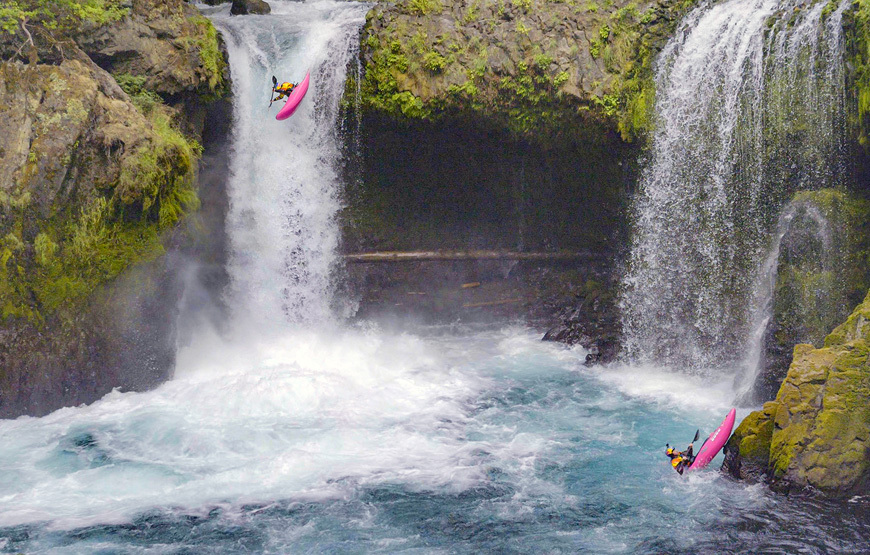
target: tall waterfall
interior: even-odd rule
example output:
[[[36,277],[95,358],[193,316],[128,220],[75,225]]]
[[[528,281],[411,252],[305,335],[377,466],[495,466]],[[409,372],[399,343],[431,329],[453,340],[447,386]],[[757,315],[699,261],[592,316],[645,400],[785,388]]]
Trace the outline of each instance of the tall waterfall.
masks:
[[[232,71],[234,103],[234,138],[229,189],[230,205],[227,224],[231,247],[229,304],[236,319],[263,328],[289,323],[324,321],[329,318],[338,233],[335,217],[339,206],[338,177],[334,168],[339,152],[336,128],[340,96],[343,92],[346,68],[357,47],[359,30],[369,6],[352,3],[327,1],[308,3],[275,1],[270,16],[233,17],[214,13],[213,19],[227,41]],[[287,122],[274,120],[280,105],[269,106],[272,75],[283,81],[300,82],[308,70],[311,74],[311,88],[299,109]]]
[[[758,279],[772,246],[780,209],[793,191],[838,185],[844,177],[844,138],[845,116],[842,17],[848,1],[831,11],[825,2],[806,4],[793,0],[734,0],[695,8],[663,52],[657,66],[656,130],[633,213],[634,235],[622,304],[627,353],[634,361],[688,367],[700,374],[745,362],[758,315],[754,307]]]

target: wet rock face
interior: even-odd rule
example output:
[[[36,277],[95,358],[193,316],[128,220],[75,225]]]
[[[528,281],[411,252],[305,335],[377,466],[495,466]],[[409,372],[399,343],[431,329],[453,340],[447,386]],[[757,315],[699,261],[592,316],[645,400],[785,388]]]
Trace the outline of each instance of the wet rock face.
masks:
[[[47,217],[61,205],[68,203],[82,205],[93,199],[97,189],[110,186],[120,176],[121,160],[142,148],[148,148],[155,137],[150,125],[110,76],[98,68],[73,59],[58,66],[42,65],[31,67],[16,63],[0,64],[0,96],[4,108],[0,120],[0,134],[8,139],[0,154],[0,182],[7,193],[26,195],[41,217]]]
[[[743,468],[755,468],[755,473],[766,473],[770,481],[779,488],[788,489],[810,486],[835,496],[866,492],[870,483],[870,363],[870,294],[848,319],[826,338],[824,347],[817,349],[810,345],[798,345],[795,349],[792,364],[774,402],[766,404],[763,411],[753,413],[745,419],[729,442],[729,471],[742,478],[747,472]]]
[[[261,14],[267,14],[271,13],[271,8],[268,3],[262,0],[232,0],[231,14],[236,15]]]
[[[827,333],[844,320],[870,287],[870,269],[864,261],[870,248],[870,203],[854,193],[831,189],[799,192],[793,199],[797,211],[781,243],[777,269],[772,318],[765,331],[763,368],[754,387],[754,397],[758,403],[774,399],[791,363],[794,345],[804,343],[822,347]]]
[[[573,302],[561,301],[562,306],[557,315],[558,324],[547,331],[542,340],[547,341],[555,341],[571,345],[579,344],[589,351],[586,358],[586,364],[608,363],[616,359],[620,349],[621,326],[616,295],[616,284],[589,280],[574,287]]]
[[[755,411],[744,419],[729,439],[724,448],[725,456],[723,468],[734,477],[752,482],[764,481],[768,473],[770,442],[773,431],[775,413],[780,405],[774,401],[765,404],[761,411]]]
[[[60,406],[92,401],[115,387],[148,387],[166,377],[172,364],[174,298],[180,293],[164,264],[155,259],[164,247],[147,228],[128,228],[110,218],[106,195],[117,188],[126,167],[145,153],[166,151],[165,141],[109,75],[85,58],[51,65],[0,64],[0,105],[6,109],[0,118],[0,134],[10,139],[0,151],[2,261],[0,287],[3,322],[0,338],[0,417],[45,413]],[[99,287],[102,278],[94,278],[114,266],[115,272],[136,261],[146,262],[133,276],[129,273],[106,288]],[[118,250],[115,243],[133,240],[140,246],[134,251]],[[188,169],[171,170],[171,157],[158,160],[180,179]],[[101,288],[93,298],[85,300],[88,288]]]

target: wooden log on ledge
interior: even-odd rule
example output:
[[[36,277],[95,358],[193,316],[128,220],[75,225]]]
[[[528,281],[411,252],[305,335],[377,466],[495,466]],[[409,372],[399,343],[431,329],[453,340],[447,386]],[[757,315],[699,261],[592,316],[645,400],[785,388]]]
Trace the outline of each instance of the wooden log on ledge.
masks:
[[[567,251],[551,252],[531,252],[488,250],[469,250],[465,251],[389,251],[347,254],[343,255],[345,261],[355,263],[396,262],[431,261],[498,260],[536,261],[581,260],[593,260],[601,257],[603,255],[586,252],[571,252]]]

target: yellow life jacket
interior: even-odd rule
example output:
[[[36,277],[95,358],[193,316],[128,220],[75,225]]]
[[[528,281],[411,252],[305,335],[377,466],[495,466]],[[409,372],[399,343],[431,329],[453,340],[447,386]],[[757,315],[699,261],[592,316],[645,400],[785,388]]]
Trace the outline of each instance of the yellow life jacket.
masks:
[[[677,456],[671,459],[671,463],[674,468],[677,468],[680,463],[681,463],[683,459],[681,456]]]

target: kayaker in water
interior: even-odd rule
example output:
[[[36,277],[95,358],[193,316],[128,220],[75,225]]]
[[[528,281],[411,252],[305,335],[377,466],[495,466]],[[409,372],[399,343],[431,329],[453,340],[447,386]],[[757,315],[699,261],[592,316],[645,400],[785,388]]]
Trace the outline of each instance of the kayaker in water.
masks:
[[[666,454],[671,460],[671,464],[678,473],[682,475],[685,469],[691,465],[694,460],[693,447],[693,443],[690,443],[686,450],[682,452],[678,451],[666,444]]]
[[[279,100],[281,100],[289,95],[296,86],[296,84],[288,82],[284,82],[279,85],[275,76],[274,75],[272,79],[273,83],[273,94],[278,92],[278,97],[270,101],[270,107],[272,102]]]

